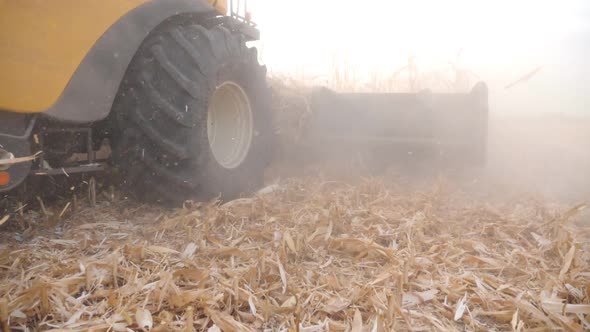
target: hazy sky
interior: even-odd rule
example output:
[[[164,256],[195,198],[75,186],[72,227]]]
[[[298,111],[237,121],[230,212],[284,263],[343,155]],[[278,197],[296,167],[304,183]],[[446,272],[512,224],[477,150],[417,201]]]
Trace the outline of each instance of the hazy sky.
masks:
[[[271,72],[287,73],[300,77],[328,77],[335,66],[348,68],[358,73],[375,74],[386,77],[406,64],[409,56],[415,57],[420,72],[448,72],[451,63],[460,68],[468,69],[490,85],[492,107],[499,112],[561,112],[590,115],[590,0],[535,1],[531,0],[510,1],[506,0],[489,1],[457,0],[445,1],[427,0],[407,1],[377,0],[372,1],[322,0],[250,0],[249,4],[255,21],[259,23],[262,33],[261,53]],[[528,82],[506,90],[504,86],[539,66],[543,69]]]

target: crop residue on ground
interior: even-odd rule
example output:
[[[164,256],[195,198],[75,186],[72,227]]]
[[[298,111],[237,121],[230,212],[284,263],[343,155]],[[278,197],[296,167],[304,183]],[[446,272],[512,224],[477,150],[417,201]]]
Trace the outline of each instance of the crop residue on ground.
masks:
[[[266,188],[253,197],[223,203],[196,204],[174,211],[144,206],[134,207],[123,202],[103,203],[99,208],[82,210],[53,228],[37,224],[34,237],[21,243],[5,239],[0,256],[0,318],[3,328],[72,331],[76,330],[107,331],[149,330],[154,331],[359,331],[488,329],[513,330],[578,330],[590,328],[590,247],[588,226],[576,218],[584,206],[561,207],[529,197],[481,200],[441,182],[427,190],[411,190],[381,178],[361,179],[351,184],[314,177],[286,181]]]

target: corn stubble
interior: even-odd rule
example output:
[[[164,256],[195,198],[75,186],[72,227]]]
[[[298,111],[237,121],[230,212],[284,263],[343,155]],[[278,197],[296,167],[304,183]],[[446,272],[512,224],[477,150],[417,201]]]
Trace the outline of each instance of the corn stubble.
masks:
[[[425,190],[415,192],[376,177],[345,184],[316,177],[288,180],[264,189],[257,195],[224,203],[195,204],[172,212],[148,207],[128,211],[124,202],[84,209],[62,224],[63,232],[60,237],[46,233],[40,224],[39,236],[23,244],[6,243],[0,255],[1,281],[0,319],[2,328],[66,331],[264,331],[336,331],[449,330],[579,330],[590,327],[590,231],[575,220],[583,205],[564,210],[524,197],[518,201],[487,203],[441,183]]]
[[[136,202],[98,197],[95,209],[79,203],[75,210],[55,207],[62,216],[56,225],[41,216],[28,222],[34,235],[18,243],[8,231],[0,233],[0,325],[2,330],[107,331],[411,331],[499,330],[532,331],[590,329],[590,233],[585,205],[562,206],[525,195],[481,198],[442,181],[417,189],[385,176],[341,182],[315,175],[280,181],[259,191],[255,196],[227,202],[193,203],[175,211],[141,205]],[[309,87],[275,80],[274,85],[280,158],[295,154],[310,113],[308,104]]]

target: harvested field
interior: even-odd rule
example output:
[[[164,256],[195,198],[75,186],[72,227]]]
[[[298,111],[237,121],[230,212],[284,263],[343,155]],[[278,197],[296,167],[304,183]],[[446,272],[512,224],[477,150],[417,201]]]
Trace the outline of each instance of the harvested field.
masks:
[[[549,2],[481,1],[250,1],[108,1],[0,2],[0,46],[0,117],[0,331],[95,332],[223,332],[556,331],[590,331],[590,95],[587,90],[590,73],[590,1]],[[205,202],[182,200],[199,195]]]
[[[276,84],[274,101],[280,148],[268,176],[270,185],[253,196],[227,202],[187,203],[183,208],[170,209],[142,204],[110,189],[97,192],[97,207],[91,207],[80,192],[76,203],[69,197],[22,214],[12,213],[0,228],[0,329],[10,331],[361,331],[500,330],[533,331],[590,329],[590,215],[585,205],[590,199],[590,153],[580,147],[590,139],[590,121],[566,119],[491,118],[488,168],[478,172],[445,172],[431,165],[386,168],[378,173],[363,167],[362,157],[313,163],[303,139],[310,110],[306,105],[309,89]]]
[[[441,179],[430,186],[413,190],[389,177],[358,179],[347,183],[310,177],[284,181],[261,190],[256,196],[223,203],[194,204],[178,210],[166,210],[123,200],[99,200],[99,208],[85,208],[54,225],[44,221],[42,216],[28,215],[31,229],[26,232],[3,231],[0,259],[0,318],[3,330],[112,331],[354,331],[431,330],[578,330],[590,328],[590,230],[587,216],[579,216],[585,206],[560,206],[531,197],[472,195]]]

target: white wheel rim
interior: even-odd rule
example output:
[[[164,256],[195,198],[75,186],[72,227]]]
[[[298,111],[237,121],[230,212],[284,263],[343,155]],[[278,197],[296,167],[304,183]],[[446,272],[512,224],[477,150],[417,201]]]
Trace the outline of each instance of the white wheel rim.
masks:
[[[13,154],[3,149],[0,149],[0,160],[10,160],[15,158]],[[0,171],[4,171],[9,169],[11,165],[9,164],[5,164],[7,165],[0,165]]]
[[[207,131],[210,148],[215,160],[223,167],[227,169],[232,169],[241,165],[246,158],[250,149],[253,133],[253,120],[251,107],[249,99],[246,93],[237,83],[230,81],[226,81],[216,88],[209,101],[207,125]]]

